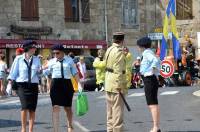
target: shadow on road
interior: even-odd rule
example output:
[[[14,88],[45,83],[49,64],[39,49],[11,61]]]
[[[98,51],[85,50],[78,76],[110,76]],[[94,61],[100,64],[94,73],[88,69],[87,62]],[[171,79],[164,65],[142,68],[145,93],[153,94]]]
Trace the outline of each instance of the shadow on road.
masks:
[[[168,132],[200,132],[200,131],[165,131]]]
[[[0,128],[12,127],[16,127],[21,126],[21,121],[12,120],[0,119]],[[35,122],[35,126],[36,125],[48,124],[49,123],[39,122]]]
[[[1,103],[0,108],[0,112],[2,110],[6,110],[19,109],[21,108],[21,105],[20,104],[14,105],[16,104],[10,104],[12,105],[8,104],[2,105]],[[38,104],[37,107],[43,106],[41,107],[48,106],[48,104],[47,104]]]
[[[0,110],[9,110],[22,108],[18,105],[11,105],[13,106],[5,105],[1,105],[0,108]]]
[[[105,130],[98,130],[96,131],[90,131],[93,132],[108,132]]]

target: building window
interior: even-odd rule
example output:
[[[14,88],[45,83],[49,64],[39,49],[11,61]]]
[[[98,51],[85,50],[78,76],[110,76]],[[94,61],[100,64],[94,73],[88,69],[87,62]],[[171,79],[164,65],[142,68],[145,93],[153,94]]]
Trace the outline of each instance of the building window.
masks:
[[[126,27],[133,27],[137,25],[138,23],[138,19],[137,14],[138,14],[137,10],[137,6],[138,4],[137,0],[122,0],[122,5],[123,25]]]
[[[177,1],[176,5],[177,9],[176,12],[177,14],[176,15],[178,20],[184,20],[193,19],[192,6],[192,0],[177,0],[176,3]]]
[[[89,0],[82,0],[81,5],[82,3],[82,21],[85,22],[90,22],[90,11],[89,4]]]
[[[78,22],[79,20],[79,5],[78,0],[64,0],[65,10],[65,21],[68,22]]]
[[[65,10],[65,21],[68,22],[81,22],[79,21],[86,22],[90,22],[90,17],[89,4],[89,0],[64,0]],[[82,15],[79,15],[80,14]]]
[[[21,0],[21,17],[22,21],[38,21],[39,19],[39,11],[38,4],[38,0]]]

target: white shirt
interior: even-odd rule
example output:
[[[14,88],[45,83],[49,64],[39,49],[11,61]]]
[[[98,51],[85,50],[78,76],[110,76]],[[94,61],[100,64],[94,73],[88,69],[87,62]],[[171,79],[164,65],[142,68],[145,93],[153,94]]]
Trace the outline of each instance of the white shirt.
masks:
[[[44,70],[44,75],[49,75],[50,73],[52,74],[52,78],[62,78],[61,67],[61,62],[58,61],[57,58],[55,58],[51,59],[48,63],[48,69]],[[65,56],[63,59],[63,66],[64,78],[67,79],[71,79],[71,77],[76,75],[77,74],[77,70],[73,61],[71,57]]]
[[[142,53],[143,58],[141,62],[140,69],[140,73],[145,76],[150,76],[154,74],[157,75],[159,74],[160,64],[158,58],[156,57],[154,52],[150,49],[146,49],[143,53],[143,55]],[[155,67],[156,71],[156,73],[154,73],[155,71],[153,70]]]
[[[8,77],[8,79],[15,80],[17,82],[28,82],[28,68],[25,62],[24,63],[25,58],[25,54],[21,54],[23,55],[16,56],[16,58],[15,58],[13,63],[11,67],[10,73]],[[41,67],[41,63],[39,58],[37,56],[33,56],[28,60],[30,64],[30,60],[33,59],[32,65],[31,68],[31,83],[39,83],[39,75],[38,71],[39,71]]]

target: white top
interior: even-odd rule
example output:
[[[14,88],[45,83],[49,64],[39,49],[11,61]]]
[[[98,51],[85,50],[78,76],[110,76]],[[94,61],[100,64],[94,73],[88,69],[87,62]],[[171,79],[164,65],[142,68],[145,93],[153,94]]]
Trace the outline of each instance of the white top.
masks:
[[[7,64],[5,63],[0,63],[0,72],[6,72],[7,66]]]
[[[62,78],[61,67],[61,63],[58,59],[57,61],[57,58],[55,58],[51,59],[48,63],[48,69],[44,70],[44,75],[49,75],[50,73],[52,74],[52,78]],[[64,78],[67,79],[71,79],[71,77],[76,75],[77,74],[77,70],[73,61],[71,57],[65,56],[63,59],[63,70]]]

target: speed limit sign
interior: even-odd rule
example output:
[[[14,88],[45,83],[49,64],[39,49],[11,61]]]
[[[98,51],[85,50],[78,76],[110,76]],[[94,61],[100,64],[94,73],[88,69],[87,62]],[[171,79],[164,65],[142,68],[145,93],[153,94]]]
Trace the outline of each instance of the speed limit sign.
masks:
[[[174,66],[172,62],[167,60],[165,60],[161,62],[161,66],[160,73],[162,77],[167,78],[173,75],[174,71]]]

